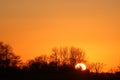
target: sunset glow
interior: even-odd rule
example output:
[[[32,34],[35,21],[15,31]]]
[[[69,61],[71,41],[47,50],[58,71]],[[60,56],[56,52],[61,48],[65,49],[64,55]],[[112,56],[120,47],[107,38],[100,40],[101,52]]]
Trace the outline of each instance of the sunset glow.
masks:
[[[21,58],[24,62],[37,56],[47,54],[48,56],[51,52],[52,48],[57,47],[66,47],[66,46],[70,47],[72,46],[80,48],[86,53],[86,56],[89,62],[101,62],[105,64],[106,64],[104,71],[108,71],[111,67],[116,67],[116,64],[120,64],[120,0],[0,0],[0,41],[1,41],[12,46],[14,53],[15,53],[21,57]]]

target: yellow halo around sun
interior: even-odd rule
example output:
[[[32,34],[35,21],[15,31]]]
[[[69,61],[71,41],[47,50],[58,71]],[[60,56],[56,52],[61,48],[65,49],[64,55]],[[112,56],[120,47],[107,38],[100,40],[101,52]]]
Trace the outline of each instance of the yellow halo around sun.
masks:
[[[79,63],[75,65],[75,69],[87,70],[86,69],[86,65],[82,63]]]

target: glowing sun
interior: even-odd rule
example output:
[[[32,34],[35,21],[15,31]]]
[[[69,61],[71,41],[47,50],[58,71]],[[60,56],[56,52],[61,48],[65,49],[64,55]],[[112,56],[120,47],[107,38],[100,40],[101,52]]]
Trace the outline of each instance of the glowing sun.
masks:
[[[87,70],[86,69],[86,65],[82,63],[79,63],[75,65],[75,69]]]

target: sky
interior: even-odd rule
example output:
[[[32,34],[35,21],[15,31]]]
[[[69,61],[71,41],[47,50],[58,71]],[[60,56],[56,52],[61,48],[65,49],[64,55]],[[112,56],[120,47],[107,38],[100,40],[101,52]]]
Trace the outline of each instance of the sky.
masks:
[[[120,65],[120,0],[0,0],[0,41],[2,41],[12,46],[13,50],[16,54],[21,56],[22,60],[25,61],[33,58],[42,54],[47,54],[51,53],[51,49],[55,47],[63,47],[67,46],[69,47],[73,46],[76,47],[81,48],[86,52],[86,56],[89,61],[92,62],[101,62],[105,64],[107,69],[118,66],[119,63]]]

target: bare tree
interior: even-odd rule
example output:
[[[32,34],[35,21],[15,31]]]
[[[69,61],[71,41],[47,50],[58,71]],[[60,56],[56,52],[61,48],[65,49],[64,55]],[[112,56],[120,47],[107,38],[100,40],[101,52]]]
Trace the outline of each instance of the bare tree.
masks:
[[[88,69],[92,72],[98,73],[102,72],[102,70],[104,66],[104,64],[99,62],[97,63],[93,63],[88,65]]]
[[[8,67],[13,66],[17,66],[20,61],[20,57],[15,55],[12,51],[12,49],[9,45],[5,44],[2,42],[0,42],[0,66],[5,68]]]
[[[120,64],[116,67],[114,67],[108,70],[110,71],[108,72],[113,73],[120,72]]]
[[[60,61],[59,58],[59,53],[57,48],[53,48],[52,50],[52,54],[50,56],[50,62],[58,63]]]
[[[68,64],[69,63],[68,59],[69,61],[69,57],[68,48],[66,47],[62,48],[60,48],[59,52],[59,56],[61,64]]]
[[[43,63],[47,63],[48,60],[46,55],[42,55],[40,56],[35,58],[34,61],[37,62]]]
[[[118,70],[116,68],[112,68],[110,69],[109,70],[110,73],[114,73]]]
[[[76,63],[85,62],[86,62],[85,58],[85,54],[82,49],[77,48],[73,47],[69,48],[68,47],[65,47],[61,48],[55,48],[52,50],[53,52],[51,56],[50,57],[51,61],[53,62],[57,62],[59,64],[63,64],[61,65],[65,64],[69,64],[73,66],[74,67]]]
[[[70,49],[70,64],[74,66],[76,63],[85,62],[86,62],[85,57],[85,53],[82,51],[83,50],[78,48],[72,47]]]
[[[120,71],[120,63],[117,68],[118,70],[119,73]]]

